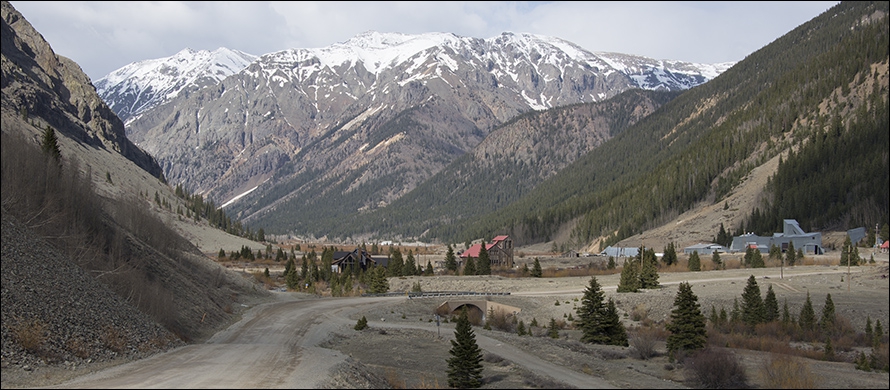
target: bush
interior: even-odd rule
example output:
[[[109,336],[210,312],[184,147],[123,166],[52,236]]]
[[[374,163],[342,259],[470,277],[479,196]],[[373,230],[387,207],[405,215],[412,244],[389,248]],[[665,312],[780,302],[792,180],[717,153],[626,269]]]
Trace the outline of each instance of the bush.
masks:
[[[17,318],[15,324],[10,329],[16,341],[25,349],[33,353],[39,351],[42,346],[47,340],[46,330],[47,326],[39,320],[24,320]]]
[[[367,328],[367,320],[365,316],[362,316],[357,322],[355,326],[354,327],[355,330],[359,331],[364,329]]]
[[[732,352],[722,348],[713,348],[709,347],[695,353],[684,362],[686,368],[691,380],[697,384],[702,388],[748,388],[747,377],[744,367],[741,364],[738,358]]]
[[[816,379],[810,370],[808,364],[802,359],[783,354],[771,354],[770,359],[764,362],[761,368],[761,374],[764,380],[764,387],[769,388],[795,389],[816,388]]]
[[[660,333],[657,329],[649,327],[644,327],[638,328],[631,334],[630,340],[630,344],[635,350],[640,359],[646,360],[657,355],[655,347],[660,337]]]

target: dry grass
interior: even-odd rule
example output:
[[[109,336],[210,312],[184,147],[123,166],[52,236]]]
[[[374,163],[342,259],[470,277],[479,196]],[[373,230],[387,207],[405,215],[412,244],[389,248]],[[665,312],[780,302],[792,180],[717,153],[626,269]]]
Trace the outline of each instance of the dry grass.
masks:
[[[111,350],[117,352],[123,352],[127,346],[127,342],[125,337],[122,332],[118,329],[110,325],[106,327],[102,336],[102,340],[106,347]]]
[[[763,381],[763,386],[767,388],[788,389],[798,389],[815,388],[818,381],[817,377],[810,369],[809,364],[805,361],[799,358],[784,354],[772,353],[769,360],[764,361],[760,369],[760,373]]]
[[[38,352],[42,347],[48,338],[47,331],[47,325],[37,319],[27,320],[19,318],[15,318],[15,324],[9,328],[16,341],[25,349],[31,352]]]

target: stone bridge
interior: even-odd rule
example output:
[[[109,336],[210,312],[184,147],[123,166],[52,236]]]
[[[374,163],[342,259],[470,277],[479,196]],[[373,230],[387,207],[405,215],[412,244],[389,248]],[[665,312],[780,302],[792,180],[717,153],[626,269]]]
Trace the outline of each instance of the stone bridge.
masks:
[[[468,311],[468,316],[471,320],[476,319],[484,322],[486,315],[491,311],[496,313],[501,312],[510,315],[521,312],[520,308],[502,304],[486,300],[476,300],[464,299],[462,300],[451,300],[443,302],[436,310],[436,314],[443,316],[455,316],[459,315],[462,308],[466,307]]]

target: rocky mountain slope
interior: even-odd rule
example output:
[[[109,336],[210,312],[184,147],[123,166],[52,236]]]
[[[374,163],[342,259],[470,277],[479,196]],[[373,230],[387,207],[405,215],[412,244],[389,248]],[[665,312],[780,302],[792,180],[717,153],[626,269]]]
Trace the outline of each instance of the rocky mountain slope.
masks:
[[[268,293],[254,282],[211,261],[192,243],[182,237],[183,228],[206,227],[206,220],[185,220],[170,210],[183,204],[164,181],[157,162],[124,138],[122,122],[107,108],[77,65],[54,54],[50,46],[9,2],[2,1],[2,106],[2,233],[2,367],[5,381],[7,370],[34,370],[51,366],[80,369],[109,359],[142,357],[175,346],[204,339],[236,319],[245,302],[265,297]],[[46,128],[55,129],[60,158],[56,161],[41,150],[41,135]],[[248,241],[229,235],[232,250]],[[171,205],[169,209],[152,200],[151,194]]]
[[[257,56],[236,50],[221,48],[213,51],[203,50],[193,50],[187,48],[172,56],[165,58],[146,60],[127,65],[93,82],[98,92],[114,112],[125,122],[138,115],[181,94],[187,94],[203,87],[217,84],[223,79],[242,70],[254,60]]]
[[[127,125],[129,137],[159,159],[169,180],[222,204],[250,224],[264,226],[265,216],[280,213],[288,199],[326,198],[344,207],[316,210],[329,221],[391,203],[479,144],[494,128],[522,113],[576,103],[604,101],[627,89],[680,90],[704,83],[732,64],[696,64],[611,53],[591,53],[558,38],[508,33],[485,40],[436,33],[417,35],[367,33],[322,49],[294,49],[263,55],[246,68],[217,84],[174,99],[145,113]],[[320,220],[306,216],[300,222],[311,225]]]

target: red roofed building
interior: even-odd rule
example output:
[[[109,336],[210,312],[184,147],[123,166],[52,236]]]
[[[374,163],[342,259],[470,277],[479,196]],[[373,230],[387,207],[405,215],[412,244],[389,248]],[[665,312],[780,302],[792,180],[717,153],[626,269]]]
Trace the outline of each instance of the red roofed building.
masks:
[[[489,255],[491,268],[499,267],[508,268],[513,268],[513,241],[509,236],[504,235],[494,237],[491,243],[485,245]],[[478,259],[482,244],[475,244],[459,255],[463,264],[467,258]]]

